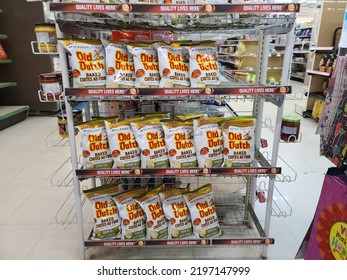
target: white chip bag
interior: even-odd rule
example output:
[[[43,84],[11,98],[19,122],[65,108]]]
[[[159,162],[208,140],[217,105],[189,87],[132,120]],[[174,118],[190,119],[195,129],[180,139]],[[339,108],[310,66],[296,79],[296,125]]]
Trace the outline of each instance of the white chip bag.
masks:
[[[190,216],[189,210],[185,202],[182,194],[183,190],[177,188],[173,188],[159,193],[162,203],[164,212],[166,217],[169,222],[168,227],[168,232],[169,238],[173,238],[173,239],[189,237],[193,234],[192,224]]]
[[[133,198],[139,196],[146,194],[146,188],[137,188],[139,189],[134,189],[130,191],[125,192],[115,196],[115,201],[119,211],[119,214],[122,219],[121,228],[122,226],[122,239],[142,239],[146,238],[146,214],[138,203]]]
[[[135,122],[131,122],[131,126],[135,136],[136,140],[140,147],[141,151],[141,168],[162,168],[169,167],[169,163],[168,152],[166,146],[164,137],[164,133],[159,119],[149,119],[134,123]]]
[[[216,208],[214,202],[214,198],[211,184],[207,184],[193,191],[183,194],[185,200],[189,209],[193,226],[193,231],[195,236],[199,238],[207,238],[215,236],[219,236],[221,234],[221,230],[218,222],[218,218],[216,212]]]
[[[71,55],[71,62],[73,82],[73,87],[79,88],[92,87],[106,87],[105,55],[104,49],[100,41],[84,40],[59,40],[63,47],[69,51]]]
[[[197,158],[199,167],[208,167],[206,168],[215,167],[221,167],[223,163],[223,156],[222,152],[223,148],[223,139],[221,130],[218,124],[223,118],[219,117],[213,118],[207,118],[195,119],[193,120],[194,134],[194,138],[197,154]]]
[[[197,161],[194,141],[193,138],[193,125],[192,121],[180,122],[182,121],[166,121],[161,123],[164,131],[165,137],[165,141],[169,156],[170,162],[170,166],[173,168],[182,168],[197,167]]]
[[[104,186],[98,187],[84,191],[83,192],[90,201],[93,207],[94,217],[94,226],[93,230],[92,239],[98,240],[103,239],[113,239],[119,237],[121,233],[120,216],[113,197],[115,195],[121,191],[120,185],[106,185]]]

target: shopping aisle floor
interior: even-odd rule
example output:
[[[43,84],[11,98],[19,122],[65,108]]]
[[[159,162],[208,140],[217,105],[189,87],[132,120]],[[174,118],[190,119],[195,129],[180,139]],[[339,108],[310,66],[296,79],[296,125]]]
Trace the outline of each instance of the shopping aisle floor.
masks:
[[[66,167],[62,169],[67,175],[69,163],[69,147],[48,147],[44,139],[57,125],[55,117],[30,117],[24,121],[0,132],[0,152],[1,156],[0,169],[0,228],[1,242],[0,259],[80,259],[80,253],[77,238],[77,223],[69,221],[74,217],[68,213],[73,202],[72,187],[57,187],[51,186],[65,182],[56,180],[63,178],[61,173],[52,177],[55,171],[67,161]],[[319,196],[325,172],[332,164],[323,157],[318,156],[319,138],[315,133],[317,123],[309,119],[303,119],[301,125],[303,136],[301,143],[280,144],[280,154],[282,159],[297,172],[296,176],[290,168],[284,167],[284,171],[288,170],[293,182],[277,183],[274,200],[281,210],[276,212],[282,217],[272,216],[270,235],[275,238],[275,245],[269,246],[268,253],[268,259],[293,259],[312,219]],[[178,250],[162,249],[149,252],[141,248],[132,250],[106,250],[101,258],[172,258],[176,259],[183,258],[242,258],[252,259],[259,256],[254,254],[253,249],[242,251],[238,254],[234,254],[238,249],[233,248],[229,250],[197,249]],[[90,230],[92,218],[86,217],[86,231]],[[264,211],[263,205],[257,203],[256,209],[261,215]],[[273,111],[269,109],[264,111],[270,115]],[[293,106],[289,106],[287,112],[293,110]],[[288,105],[294,105],[293,101],[288,101]],[[49,137],[49,144],[53,141]]]

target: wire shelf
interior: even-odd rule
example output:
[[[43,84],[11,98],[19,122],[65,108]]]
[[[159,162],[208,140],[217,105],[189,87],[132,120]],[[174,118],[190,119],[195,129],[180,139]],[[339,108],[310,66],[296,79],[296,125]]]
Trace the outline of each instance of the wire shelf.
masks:
[[[36,55],[58,55],[57,48],[57,46],[56,45],[52,45],[46,42],[42,41],[38,42],[39,41],[31,41],[31,43],[32,53]]]
[[[56,19],[59,24],[63,25],[67,23],[73,26],[77,26],[85,28],[103,29],[119,27],[120,28],[135,28],[140,24],[142,29],[151,29],[155,28],[176,31],[182,34],[193,32],[203,32],[207,35],[213,33],[224,32],[228,34],[239,33],[247,33],[251,35],[256,35],[259,30],[269,29],[275,27],[280,28],[283,33],[290,31],[294,25],[295,19],[295,14],[284,14],[276,17],[272,14],[259,13],[255,14],[231,14],[227,12],[223,13],[208,13],[198,14],[180,13],[176,14],[154,13],[149,14],[145,13],[112,13],[108,14],[102,13],[87,14],[72,12],[59,12]]]
[[[45,92],[41,90],[39,90],[38,93],[38,95],[40,102],[56,102],[63,103],[64,101],[64,94],[62,93],[58,93],[48,92],[50,91]]]
[[[291,135],[289,136],[287,141],[281,139],[280,142],[281,143],[300,143],[302,140],[302,134],[300,131],[297,138],[295,135]],[[271,118],[266,118],[263,123],[263,126],[261,127],[269,129],[270,131],[274,133],[275,131],[275,127]]]
[[[280,217],[284,217],[285,218],[291,216],[293,210],[287,199],[284,197],[276,186],[274,186],[274,192],[272,202],[272,216]],[[267,185],[268,184],[264,181],[260,181],[257,186],[257,191],[265,192],[264,193],[266,198],[268,192]]]
[[[65,138],[59,135],[59,128],[57,128],[55,129],[47,135],[45,137],[45,142],[48,147],[67,147],[69,144],[69,139],[67,138]]]

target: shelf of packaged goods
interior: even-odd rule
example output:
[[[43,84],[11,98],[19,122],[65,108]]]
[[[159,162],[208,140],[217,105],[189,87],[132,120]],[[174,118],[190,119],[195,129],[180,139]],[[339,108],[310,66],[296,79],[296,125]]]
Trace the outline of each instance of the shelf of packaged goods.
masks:
[[[317,75],[319,76],[330,77],[331,73],[319,71],[313,70],[308,70],[305,72],[309,75]]]
[[[10,59],[0,59],[0,64],[5,64],[12,63],[12,60]]]
[[[164,239],[156,240],[152,239],[132,240],[123,240],[119,239],[107,240],[92,240],[92,233],[84,243],[86,247],[157,247],[203,247],[236,246],[267,245],[271,245],[275,243],[274,238],[266,237],[263,229],[251,205],[249,203],[248,207],[228,206],[218,205],[218,199],[215,200],[218,219],[219,224],[222,232],[221,236],[208,238],[200,238],[170,239]],[[245,209],[248,213],[256,227],[250,227],[248,220],[245,220]]]
[[[8,36],[4,34],[0,34],[0,39],[6,39],[7,37]]]
[[[311,97],[317,99],[322,100],[324,101],[326,97],[325,95],[324,95],[320,92],[311,92],[309,93],[309,97]]]
[[[3,82],[1,83],[0,81],[0,89],[10,87],[18,85],[17,84],[16,82]]]
[[[137,99],[137,98],[144,99],[148,97],[152,99],[156,97],[163,99],[170,98],[168,99],[178,100],[183,98],[184,100],[191,99],[210,99],[216,97],[229,97],[241,95],[263,95],[268,96],[277,95],[290,94],[292,89],[291,86],[241,86],[230,88],[65,88],[65,94],[70,101],[84,101],[100,99],[122,100]]]

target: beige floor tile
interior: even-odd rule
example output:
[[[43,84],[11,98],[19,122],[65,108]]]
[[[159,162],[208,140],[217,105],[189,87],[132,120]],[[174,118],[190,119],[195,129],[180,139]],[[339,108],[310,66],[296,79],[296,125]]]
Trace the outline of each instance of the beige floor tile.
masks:
[[[6,224],[19,225],[38,225],[47,224],[51,223],[54,219],[55,215],[62,203],[63,199],[33,199],[31,198],[26,200],[10,218],[6,222]]]
[[[11,180],[4,186],[1,188],[0,186],[0,192],[2,191],[1,197],[4,198],[24,198],[22,199],[28,198],[37,190],[38,190],[45,180],[35,179],[15,179]]]
[[[22,260],[26,259],[29,253],[36,245],[41,236],[45,232],[47,225],[0,225],[1,246],[0,255],[0,259],[5,260]]]
[[[17,198],[7,199],[0,198],[0,224],[4,224],[21,206],[25,203],[26,199],[21,199]]]
[[[77,225],[73,224],[71,225],[49,224],[47,229],[42,235],[36,245],[29,253],[26,257],[27,259],[38,260],[67,260],[80,259],[79,243],[78,242]]]

